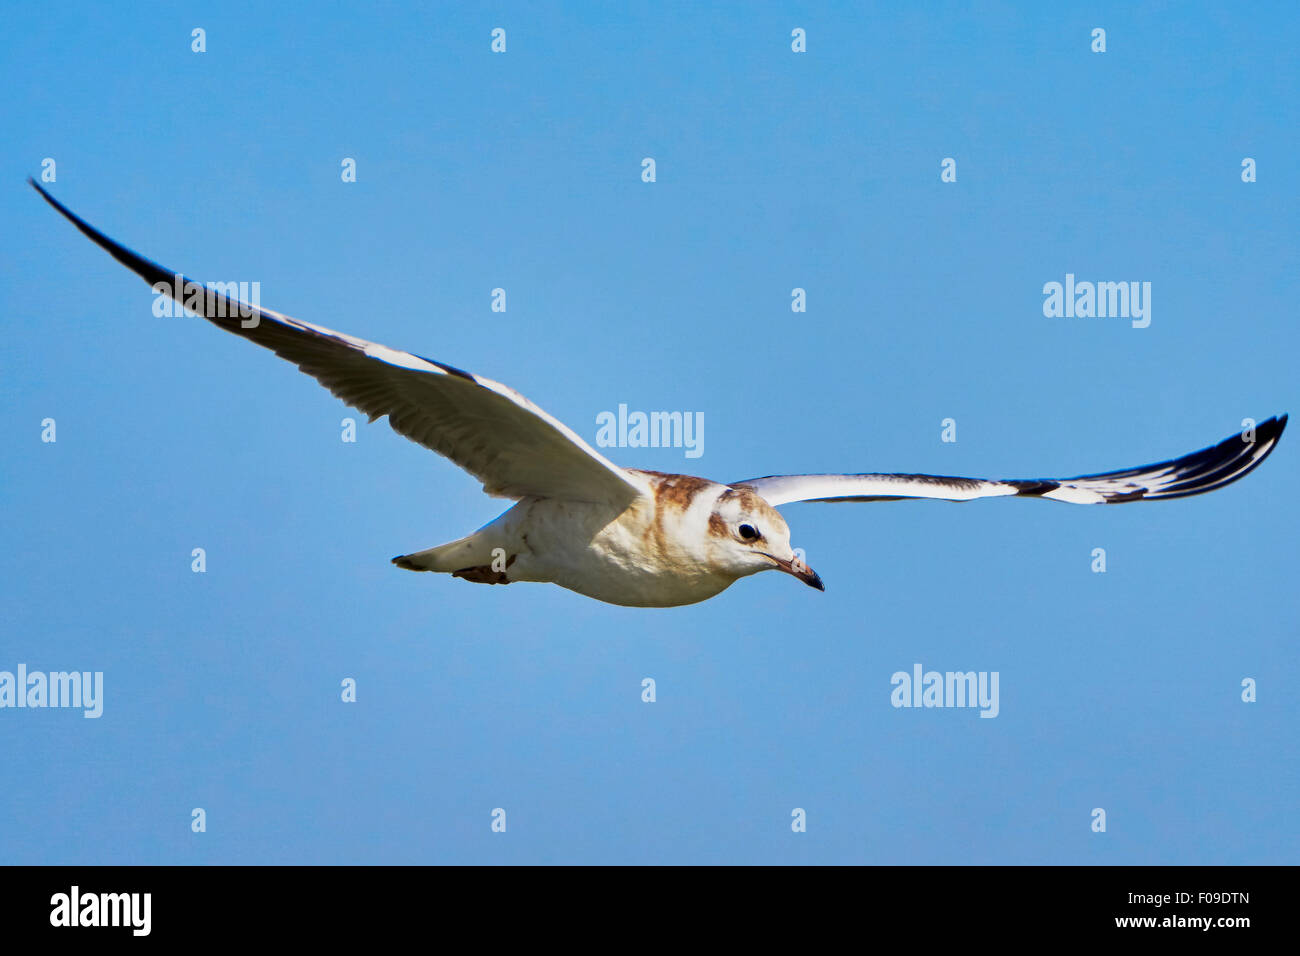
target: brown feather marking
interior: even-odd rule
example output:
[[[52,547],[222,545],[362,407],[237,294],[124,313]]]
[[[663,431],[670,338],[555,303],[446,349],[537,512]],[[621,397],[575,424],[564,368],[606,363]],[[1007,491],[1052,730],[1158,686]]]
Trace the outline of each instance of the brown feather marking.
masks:
[[[670,543],[663,524],[666,515],[670,509],[683,513],[688,510],[697,496],[716,483],[694,476],[647,471],[640,471],[651,478],[655,507],[654,517],[643,536],[647,540],[652,539],[656,549],[662,553],[668,551]]]
[[[652,481],[654,498],[658,509],[671,508],[684,512],[688,509],[699,494],[714,485],[714,483],[694,476],[653,472],[642,472],[657,480]]]

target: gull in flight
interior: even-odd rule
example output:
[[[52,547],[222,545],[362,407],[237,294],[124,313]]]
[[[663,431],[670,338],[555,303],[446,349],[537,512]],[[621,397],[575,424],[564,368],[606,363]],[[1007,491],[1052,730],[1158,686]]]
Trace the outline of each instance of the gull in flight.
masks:
[[[189,280],[130,251],[83,221],[32,180],[44,199],[84,234],[159,291],[166,290],[187,308],[221,328],[270,349],[316,379],[340,399],[376,420],[385,414],[395,432],[447,458],[482,482],[486,494],[516,500],[504,514],[465,538],[391,559],[401,569],[447,573],[477,583],[549,582],[610,604],[643,607],[681,606],[710,599],[741,578],[775,568],[823,591],[823,581],[791,546],[789,527],[775,508],[795,501],[854,502],[925,498],[960,501],[1005,495],[1085,504],[1105,504],[1177,498],[1213,490],[1239,479],[1263,462],[1280,439],[1287,417],[1272,418],[1201,451],[1153,465],[1063,479],[991,480],[911,474],[818,474],[771,476],[730,483],[619,467],[598,453],[569,428],[508,386],[448,365],[243,303]]]

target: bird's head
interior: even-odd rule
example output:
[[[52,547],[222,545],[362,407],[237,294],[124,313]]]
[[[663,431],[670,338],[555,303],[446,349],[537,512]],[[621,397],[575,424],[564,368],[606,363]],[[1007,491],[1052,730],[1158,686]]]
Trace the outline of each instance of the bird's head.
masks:
[[[791,546],[789,528],[779,513],[756,493],[744,486],[727,489],[717,500],[708,518],[708,537],[712,561],[739,577],[774,569],[790,574],[812,587],[824,591],[824,586],[820,578]]]

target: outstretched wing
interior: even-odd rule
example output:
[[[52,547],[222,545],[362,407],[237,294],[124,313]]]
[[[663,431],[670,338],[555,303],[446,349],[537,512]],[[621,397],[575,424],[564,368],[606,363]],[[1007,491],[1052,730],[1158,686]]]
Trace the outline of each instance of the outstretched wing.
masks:
[[[195,282],[202,295],[204,318],[221,328],[270,349],[316,379],[340,399],[368,415],[371,422],[386,414],[394,431],[446,457],[481,481],[487,494],[512,498],[532,496],[624,504],[649,491],[640,480],[605,459],[562,423],[509,387],[445,364],[242,303]],[[190,281],[134,253],[92,227],[31,180],[40,195],[88,237],[151,285],[163,285],[179,303]]]
[[[1285,427],[1287,415],[1266,420],[1255,427],[1254,434],[1236,434],[1211,447],[1176,459],[1141,467],[1064,479],[992,480],[909,474],[832,474],[772,476],[734,483],[751,488],[773,506],[802,501],[873,501],[921,498],[964,501],[987,497],[1010,496],[1035,497],[1082,504],[1117,503],[1182,497],[1211,491],[1239,479],[1259,465],[1275,447]]]

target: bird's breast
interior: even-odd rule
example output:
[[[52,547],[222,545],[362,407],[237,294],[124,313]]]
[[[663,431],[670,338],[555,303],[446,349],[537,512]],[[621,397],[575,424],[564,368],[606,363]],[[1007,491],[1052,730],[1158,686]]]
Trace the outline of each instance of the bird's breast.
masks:
[[[603,505],[541,499],[522,502],[516,531],[526,550],[517,569],[521,580],[544,580],[610,603],[634,606],[674,606],[693,603],[712,597],[734,582],[735,576],[719,571],[708,561],[708,544],[701,529],[707,529],[707,515],[696,515],[697,496],[641,497],[623,510]]]

